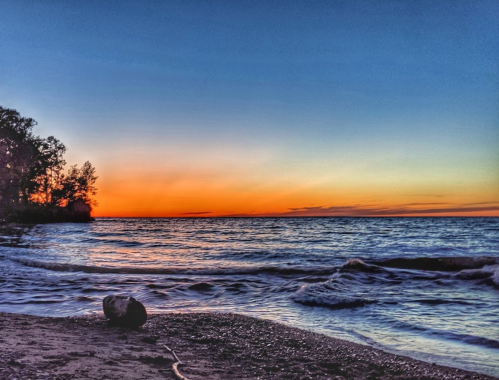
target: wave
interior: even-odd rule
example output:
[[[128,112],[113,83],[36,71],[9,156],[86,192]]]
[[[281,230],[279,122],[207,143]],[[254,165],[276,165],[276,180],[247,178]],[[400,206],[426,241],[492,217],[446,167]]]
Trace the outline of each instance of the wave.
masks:
[[[87,238],[82,240],[82,242],[87,243],[108,244],[113,244],[122,247],[132,247],[143,246],[144,244],[143,242],[130,240],[118,239],[95,238]]]
[[[493,257],[481,256],[479,257],[428,257],[406,258],[395,258],[380,260],[373,260],[372,262],[378,266],[402,269],[411,269],[431,271],[442,271],[446,272],[459,271],[469,269],[478,269],[488,265],[494,265],[499,264],[499,259]]]
[[[499,342],[498,340],[481,336],[477,336],[469,333],[460,333],[447,330],[442,330],[415,324],[414,324],[399,320],[390,320],[390,318],[386,318],[385,322],[389,322],[390,324],[398,329],[409,331],[414,331],[428,335],[452,341],[458,341],[475,346],[479,346],[496,349],[499,349]]]
[[[482,337],[475,336],[471,335],[461,334],[448,334],[452,336],[452,338],[456,338],[468,344],[475,345],[483,346],[489,348],[499,349],[499,341],[493,339]]]
[[[379,268],[385,267],[388,268],[417,270],[434,273],[439,276],[445,276],[437,272],[451,273],[447,275],[462,280],[482,280],[488,285],[499,288],[499,258],[484,256],[478,257],[437,257],[397,258],[373,261],[374,265],[369,265],[358,259],[350,260],[342,267],[342,270],[350,270],[375,271]]]
[[[290,297],[295,302],[308,306],[320,306],[335,309],[356,308],[365,306],[369,304],[377,303],[378,301],[372,298],[368,298],[365,294],[347,294],[349,286],[345,286],[342,276],[339,274],[324,282],[304,285]]]
[[[2,301],[2,304],[7,305],[14,305],[35,304],[46,304],[61,303],[67,301],[63,299],[60,300],[46,299],[45,300],[41,299],[42,300],[22,299],[24,300],[8,301]]]
[[[293,300],[298,303],[302,304],[306,306],[319,306],[328,308],[333,309],[351,309],[356,308],[363,307],[369,304],[378,303],[374,300],[362,299],[353,299],[341,298],[339,297],[333,300],[326,297],[306,297],[292,296]]]
[[[414,302],[433,306],[436,305],[452,304],[467,305],[472,305],[472,303],[466,301],[451,299],[445,299],[429,298],[426,298],[422,299],[415,299],[410,301]]]
[[[175,274],[221,275],[255,275],[259,274],[290,275],[329,275],[336,271],[336,267],[298,267],[284,268],[276,266],[228,267],[224,268],[217,267],[213,268],[201,267],[197,268],[165,267],[123,267],[93,266],[76,264],[52,262],[46,262],[17,258],[11,258],[9,259],[25,266],[44,269],[61,272],[78,272],[108,274],[148,274],[152,275]]]
[[[462,270],[455,275],[457,278],[467,280],[478,280],[482,279],[491,285],[495,287],[499,288],[499,265],[487,265],[482,268],[478,269],[468,269]]]
[[[210,283],[204,282],[199,282],[189,286],[189,289],[201,292],[205,291],[209,291],[213,289],[214,287],[214,285]]]
[[[293,301],[308,306],[319,306],[336,309],[351,308],[356,308],[376,303],[390,305],[408,302],[431,306],[449,304],[470,305],[467,301],[446,295],[448,287],[468,287],[461,280],[481,280],[481,283],[499,288],[499,265],[486,265],[478,269],[467,269],[454,273],[449,273],[401,270],[397,270],[366,263],[360,259],[349,259],[331,277],[324,281],[305,284],[291,296]],[[491,262],[497,260],[489,258],[479,258],[475,261],[467,260],[448,263],[454,267],[458,264],[469,266]],[[446,257],[442,261],[436,257],[433,261],[447,263]],[[422,293],[418,292],[422,288],[426,290]]]
[[[348,259],[346,263],[342,265],[341,269],[340,267],[340,272],[350,271],[354,271],[369,272],[373,273],[382,271],[383,270],[379,266],[366,264],[362,259],[354,258],[352,259]]]

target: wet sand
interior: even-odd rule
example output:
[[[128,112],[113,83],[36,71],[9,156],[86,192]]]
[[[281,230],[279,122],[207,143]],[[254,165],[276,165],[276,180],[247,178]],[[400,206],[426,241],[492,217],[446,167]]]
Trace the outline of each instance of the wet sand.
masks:
[[[171,367],[175,361],[164,345],[174,350],[183,364],[179,366],[180,372],[190,380],[213,379],[294,379],[298,380],[325,379],[493,379],[487,376],[432,364],[384,352],[373,348],[286,326],[268,321],[232,314],[165,314],[151,315],[145,325],[136,330],[110,325],[102,315],[60,318],[49,318],[16,314],[0,313],[0,379],[18,380],[39,379],[176,379]]]

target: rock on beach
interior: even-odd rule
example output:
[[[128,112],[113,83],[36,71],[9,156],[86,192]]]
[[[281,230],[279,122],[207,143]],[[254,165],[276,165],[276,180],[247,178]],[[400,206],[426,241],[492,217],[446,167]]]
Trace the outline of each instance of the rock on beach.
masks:
[[[124,326],[136,328],[145,324],[147,320],[147,313],[145,308],[142,303],[131,297],[116,295],[109,295],[103,299],[103,308],[105,316],[110,319],[111,322]]]

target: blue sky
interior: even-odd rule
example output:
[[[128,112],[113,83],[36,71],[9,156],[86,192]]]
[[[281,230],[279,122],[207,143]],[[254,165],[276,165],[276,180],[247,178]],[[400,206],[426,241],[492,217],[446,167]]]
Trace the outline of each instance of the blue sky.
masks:
[[[174,215],[208,209],[218,214],[283,212],[302,207],[324,207],[410,204],[416,195],[432,198],[446,196],[450,209],[474,202],[499,202],[499,3],[495,1],[211,1],[45,2],[0,1],[0,105],[13,108],[39,121],[38,134],[56,136],[68,145],[68,162],[92,161],[101,176],[99,198],[101,213],[114,213],[117,184],[131,191],[119,199],[122,204],[134,202],[133,192],[141,191],[137,183],[156,190],[144,196],[149,199],[128,214],[151,214],[151,204],[162,204],[154,215]],[[228,198],[230,207],[221,207],[216,191]],[[199,186],[210,189],[205,197],[194,195]],[[266,196],[270,203],[254,200]]]

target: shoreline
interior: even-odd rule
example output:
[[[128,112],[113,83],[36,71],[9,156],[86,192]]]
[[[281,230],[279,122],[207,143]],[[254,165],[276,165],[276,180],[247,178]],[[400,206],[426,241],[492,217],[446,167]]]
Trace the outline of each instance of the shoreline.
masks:
[[[172,369],[173,358],[164,345],[174,350],[183,364],[179,366],[180,372],[190,380],[213,379],[299,379],[304,380],[321,379],[495,379],[490,376],[425,362],[393,354],[374,348],[269,321],[237,314],[199,313],[184,313],[152,314],[145,325],[136,330],[110,325],[103,314],[72,317],[41,317],[22,314],[0,313],[0,379],[30,379],[34,380],[63,379],[175,379]]]

